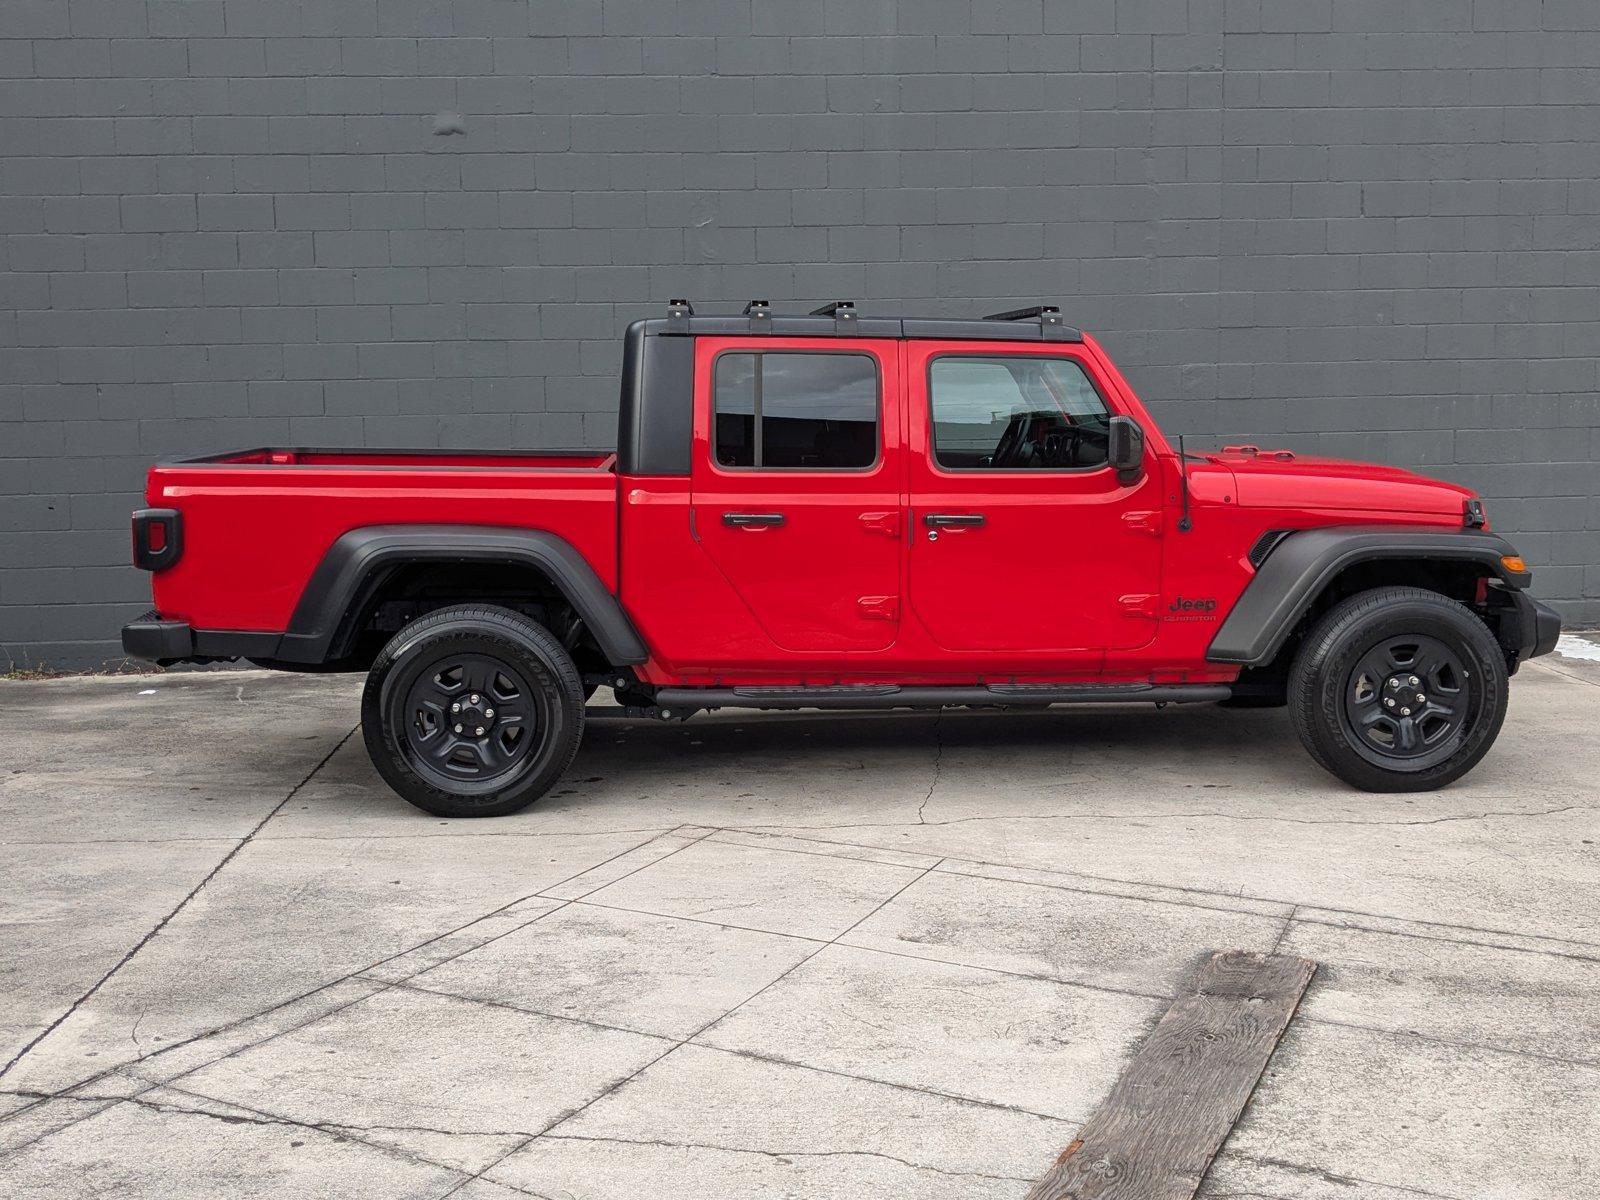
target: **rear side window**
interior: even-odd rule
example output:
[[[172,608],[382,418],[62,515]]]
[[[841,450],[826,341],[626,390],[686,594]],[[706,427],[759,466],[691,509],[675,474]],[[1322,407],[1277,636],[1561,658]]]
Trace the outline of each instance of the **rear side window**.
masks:
[[[929,386],[935,458],[941,468],[960,470],[1084,469],[1102,466],[1107,462],[1109,412],[1083,368],[1069,359],[1034,356],[952,357],[935,358],[930,367]]]
[[[716,361],[714,376],[714,448],[717,464],[726,467],[835,470],[868,468],[877,461],[879,441],[879,386],[875,359],[861,354],[763,352],[722,354]]]

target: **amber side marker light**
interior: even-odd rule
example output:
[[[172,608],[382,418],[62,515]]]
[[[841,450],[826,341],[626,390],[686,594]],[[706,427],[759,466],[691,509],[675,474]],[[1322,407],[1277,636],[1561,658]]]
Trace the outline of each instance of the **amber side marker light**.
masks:
[[[1515,555],[1506,555],[1501,557],[1501,561],[1508,571],[1519,573],[1524,573],[1529,570],[1523,558]]]

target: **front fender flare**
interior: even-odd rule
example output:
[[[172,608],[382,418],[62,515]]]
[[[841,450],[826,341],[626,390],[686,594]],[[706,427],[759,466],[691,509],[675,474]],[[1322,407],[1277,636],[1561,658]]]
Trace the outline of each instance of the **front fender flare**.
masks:
[[[347,636],[346,618],[390,567],[419,562],[499,562],[530,566],[550,579],[581,618],[612,665],[635,665],[647,661],[649,651],[615,596],[608,591],[584,556],[565,539],[551,532],[491,526],[389,525],[354,529],[337,538],[312,574],[273,657],[295,663],[322,663],[346,649],[338,643]]]
[[[1531,582],[1531,572],[1511,572],[1501,559],[1516,552],[1504,538],[1483,531],[1422,528],[1327,527],[1293,532],[1278,543],[1239,598],[1207,649],[1207,661],[1259,667],[1272,660],[1316,597],[1342,570],[1364,561],[1406,559],[1425,561],[1463,561],[1476,564],[1511,588],[1523,589]]]

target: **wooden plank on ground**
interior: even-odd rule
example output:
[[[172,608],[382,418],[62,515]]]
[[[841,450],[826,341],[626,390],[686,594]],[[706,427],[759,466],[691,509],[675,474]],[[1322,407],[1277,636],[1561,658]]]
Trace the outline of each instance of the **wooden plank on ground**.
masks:
[[[1189,991],[1177,998],[1115,1084],[1110,1095],[1028,1195],[1028,1200],[1189,1200],[1197,1190],[1207,1168],[1241,1114],[1269,1058],[1289,1022],[1317,964],[1311,960],[1287,955],[1227,951],[1216,954],[1202,966]]]

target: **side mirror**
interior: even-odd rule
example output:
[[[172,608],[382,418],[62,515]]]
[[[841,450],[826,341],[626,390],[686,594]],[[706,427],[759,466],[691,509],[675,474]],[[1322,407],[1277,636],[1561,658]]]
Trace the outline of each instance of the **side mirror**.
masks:
[[[1144,453],[1144,435],[1142,429],[1134,419],[1126,416],[1112,416],[1108,426],[1108,463],[1117,473],[1118,482],[1124,486],[1136,483],[1142,475],[1142,464]]]

